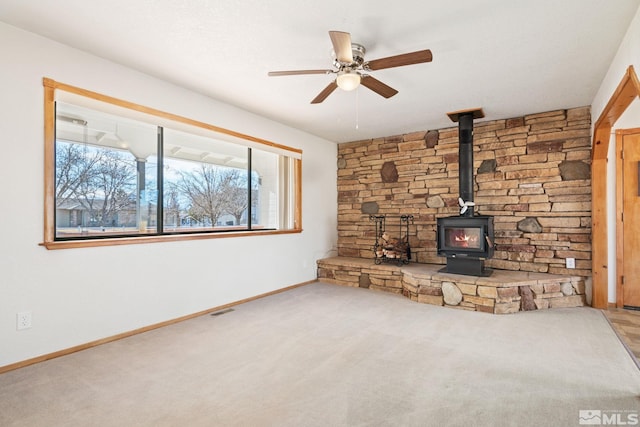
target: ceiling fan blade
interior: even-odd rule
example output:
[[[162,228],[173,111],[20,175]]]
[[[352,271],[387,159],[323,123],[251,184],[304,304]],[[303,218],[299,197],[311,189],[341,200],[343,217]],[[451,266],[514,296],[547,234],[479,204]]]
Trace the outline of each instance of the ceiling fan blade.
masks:
[[[315,104],[323,102],[337,87],[337,84],[335,80],[334,80],[314,98],[311,102],[311,104]]]
[[[268,72],[268,76],[279,76],[296,75],[319,74],[328,74],[333,72],[330,70],[294,70],[292,71],[274,71]]]
[[[377,70],[402,66],[415,64],[429,62],[433,59],[431,50],[423,50],[399,55],[382,58],[370,61],[365,65],[371,70]]]
[[[329,31],[329,33],[337,60],[342,63],[350,64],[353,62],[353,58],[350,34],[346,32],[336,31]]]
[[[371,76],[367,75],[361,77],[361,84],[366,87],[380,95],[386,98],[390,98],[399,92]]]

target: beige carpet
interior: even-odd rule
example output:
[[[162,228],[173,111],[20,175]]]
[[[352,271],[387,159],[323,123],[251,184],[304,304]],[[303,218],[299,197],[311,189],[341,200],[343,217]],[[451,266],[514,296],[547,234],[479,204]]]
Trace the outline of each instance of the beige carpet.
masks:
[[[640,372],[600,311],[588,308],[561,309],[501,316],[462,311],[414,303],[402,297],[363,289],[316,283],[245,304],[217,317],[208,315],[75,354],[0,375],[0,426],[568,426],[579,425],[579,410],[621,411],[627,414],[640,412]]]

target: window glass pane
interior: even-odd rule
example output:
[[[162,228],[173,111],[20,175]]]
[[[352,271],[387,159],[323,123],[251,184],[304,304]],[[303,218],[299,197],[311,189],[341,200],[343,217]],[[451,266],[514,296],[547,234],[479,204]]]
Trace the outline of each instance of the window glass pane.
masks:
[[[248,148],[202,136],[164,128],[164,151],[164,231],[171,232],[245,230],[248,226],[248,191],[247,186]]]
[[[294,158],[285,156],[279,156],[279,168],[280,184],[278,192],[280,202],[280,208],[278,212],[279,216],[279,228],[284,229],[293,229],[295,226],[295,215],[294,215],[296,203],[295,180],[295,162]]]
[[[56,230],[55,237],[60,239],[86,236],[97,237],[152,233],[157,200],[154,192],[156,163],[157,127],[63,103],[56,104],[55,195],[56,204],[55,217]]]
[[[282,216],[283,202],[278,195],[282,181],[282,177],[279,171],[282,156],[264,151],[252,149],[252,187],[253,191],[252,210],[252,223],[254,229],[275,229],[284,228],[280,222]]]

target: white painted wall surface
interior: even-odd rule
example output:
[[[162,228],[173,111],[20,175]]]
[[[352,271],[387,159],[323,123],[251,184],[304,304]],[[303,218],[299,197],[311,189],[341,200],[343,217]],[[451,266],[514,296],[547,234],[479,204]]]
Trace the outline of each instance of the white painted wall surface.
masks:
[[[336,147],[334,143],[282,125],[72,48],[0,23],[0,86],[0,163],[0,367],[24,360],[314,279],[316,259],[330,255],[337,242]],[[43,77],[191,118],[303,150],[303,234],[233,238],[61,250],[48,250],[38,245],[43,240]],[[16,313],[25,310],[33,312],[33,328],[16,332]]]
[[[598,91],[592,102],[592,121],[594,124],[601,114],[616,88],[622,79],[629,65],[633,65],[637,74],[640,74],[640,9],[639,7],[614,58],[605,77],[602,82]]]

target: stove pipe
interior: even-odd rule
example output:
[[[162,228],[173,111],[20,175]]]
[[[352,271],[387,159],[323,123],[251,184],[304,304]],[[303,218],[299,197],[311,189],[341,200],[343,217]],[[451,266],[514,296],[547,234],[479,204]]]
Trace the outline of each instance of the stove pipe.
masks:
[[[465,202],[474,202],[474,194],[473,190],[474,184],[474,177],[473,172],[474,168],[473,151],[473,119],[484,118],[484,113],[481,108],[479,108],[446,113],[452,121],[458,122],[459,138],[459,197]],[[468,206],[465,212],[460,214],[463,217],[474,217],[474,206]]]
[[[474,183],[473,174],[473,114],[471,113],[460,114],[458,123],[459,129],[459,196],[465,202],[474,202],[474,194],[473,187]],[[468,206],[467,210],[460,216],[470,217],[474,217],[474,206]]]

